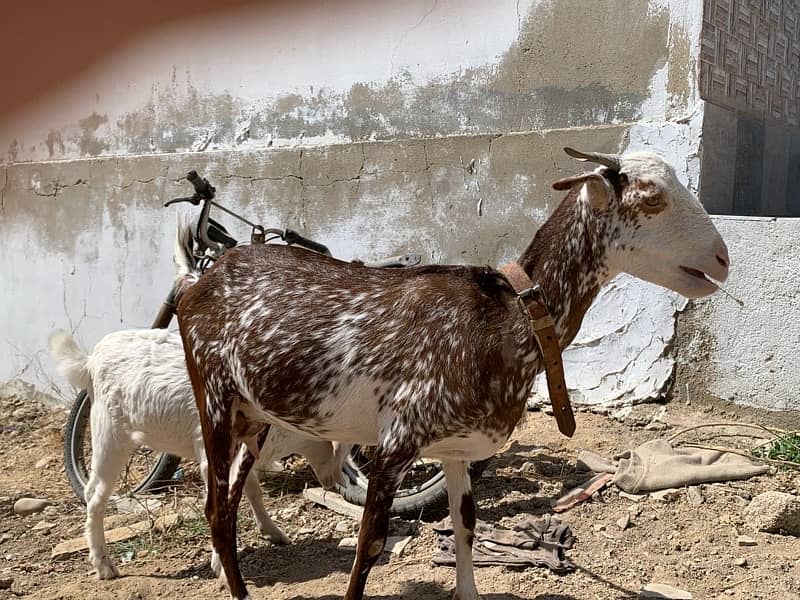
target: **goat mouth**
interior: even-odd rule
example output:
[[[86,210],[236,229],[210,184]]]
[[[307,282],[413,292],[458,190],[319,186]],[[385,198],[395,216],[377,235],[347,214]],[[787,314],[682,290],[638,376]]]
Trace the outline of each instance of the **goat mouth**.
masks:
[[[686,267],[681,265],[679,268],[688,274],[696,278],[700,279],[717,287],[718,287],[716,283],[712,280],[703,272],[697,269]]]

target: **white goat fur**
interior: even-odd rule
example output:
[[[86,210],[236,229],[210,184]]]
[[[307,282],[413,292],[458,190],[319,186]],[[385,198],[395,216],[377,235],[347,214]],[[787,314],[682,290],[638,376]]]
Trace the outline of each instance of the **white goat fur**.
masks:
[[[92,400],[91,425],[93,457],[90,476],[85,492],[87,511],[85,530],[91,561],[100,579],[110,579],[119,575],[108,554],[103,529],[105,508],[117,480],[135,447],[144,443],[153,450],[198,460],[203,480],[207,482],[207,463],[197,409],[186,367],[181,337],[164,330],[121,330],[105,336],[88,357],[68,333],[56,330],[50,337],[49,349],[61,373],[77,388],[87,390]],[[329,442],[310,439],[273,426],[260,453],[259,462],[263,465],[292,453],[302,454],[309,460],[317,477],[325,487],[331,487],[341,476],[342,452]],[[276,544],[288,544],[291,540],[271,520],[264,508],[262,490],[252,470],[246,481],[244,492],[252,508],[261,533]]]

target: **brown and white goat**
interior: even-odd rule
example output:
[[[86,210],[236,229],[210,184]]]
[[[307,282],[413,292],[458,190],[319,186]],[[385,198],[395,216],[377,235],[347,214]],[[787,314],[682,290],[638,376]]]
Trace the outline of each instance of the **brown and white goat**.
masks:
[[[287,246],[264,245],[234,248],[198,281],[189,274],[190,264],[178,256],[179,274],[187,275],[179,293],[178,316],[210,464],[206,513],[230,592],[237,599],[249,598],[236,559],[235,517],[244,479],[255,457],[245,449],[261,443],[272,423],[322,439],[377,446],[346,600],[362,599],[368,574],[385,545],[389,507],[405,472],[418,456],[442,460],[457,548],[456,599],[477,600],[471,554],[475,514],[467,463],[491,456],[507,439],[523,413],[532,381],[543,365],[526,313],[520,308],[515,291],[504,276],[489,267],[435,266],[380,271]],[[575,337],[582,319],[602,285],[623,271],[695,298],[718,289],[705,275],[724,281],[729,271],[726,246],[698,200],[679,182],[672,168],[656,155],[643,153],[615,156],[569,152],[605,166],[555,183],[554,188],[570,191],[519,259],[519,267],[544,289],[562,349]]]

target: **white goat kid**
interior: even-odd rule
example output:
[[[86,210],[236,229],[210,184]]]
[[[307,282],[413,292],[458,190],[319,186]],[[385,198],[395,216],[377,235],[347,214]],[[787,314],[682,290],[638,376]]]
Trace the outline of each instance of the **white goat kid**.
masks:
[[[187,372],[181,338],[164,330],[120,330],[106,336],[96,345],[92,354],[88,357],[68,333],[56,330],[50,337],[49,349],[61,372],[75,388],[87,389],[91,400],[92,466],[85,494],[87,513],[85,530],[92,563],[99,579],[110,579],[120,575],[108,555],[103,528],[105,508],[120,474],[136,445],[145,444],[154,450],[198,460],[203,480],[207,482],[207,462],[196,404]],[[310,439],[279,428],[272,428],[260,456],[261,465],[293,453],[303,454],[309,461],[317,477],[325,487],[331,487],[340,478],[342,454],[329,442]],[[262,491],[255,475],[252,471],[246,480],[244,492],[251,506],[261,533],[275,544],[288,544],[291,540],[271,520],[264,507]]]

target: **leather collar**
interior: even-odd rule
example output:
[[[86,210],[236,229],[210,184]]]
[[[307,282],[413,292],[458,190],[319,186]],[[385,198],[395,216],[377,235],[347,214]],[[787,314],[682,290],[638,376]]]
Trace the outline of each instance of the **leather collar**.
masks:
[[[560,433],[572,438],[576,428],[575,418],[570,402],[564,376],[562,356],[552,317],[548,309],[541,287],[534,284],[517,262],[511,262],[500,267],[499,271],[505,276],[516,292],[521,308],[528,316],[532,332],[540,349],[544,362],[550,400]]]

